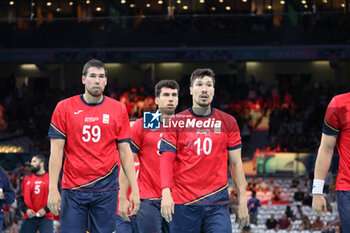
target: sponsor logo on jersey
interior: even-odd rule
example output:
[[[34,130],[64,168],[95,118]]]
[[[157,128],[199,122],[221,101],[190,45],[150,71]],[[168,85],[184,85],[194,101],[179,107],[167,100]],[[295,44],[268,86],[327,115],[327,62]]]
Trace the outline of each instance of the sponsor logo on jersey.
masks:
[[[85,117],[85,122],[94,122],[99,120],[99,118],[97,117]]]
[[[83,110],[79,110],[76,112],[73,113],[76,114],[76,115],[82,112],[83,112]]]
[[[103,114],[103,123],[108,124],[109,124],[109,117],[110,119],[109,114]]]
[[[161,121],[160,119],[161,113],[158,111],[154,112],[144,112],[143,117],[143,128],[146,129],[160,129],[161,125]]]

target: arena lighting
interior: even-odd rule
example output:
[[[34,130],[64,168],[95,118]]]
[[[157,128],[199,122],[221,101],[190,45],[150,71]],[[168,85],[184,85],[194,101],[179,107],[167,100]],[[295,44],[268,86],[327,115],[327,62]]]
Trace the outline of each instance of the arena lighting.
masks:
[[[177,0],[177,4],[181,4],[181,0]]]
[[[127,2],[125,0],[121,0],[121,4],[125,4]]]
[[[323,3],[327,3],[327,0],[323,0]]]
[[[231,10],[231,7],[230,6],[226,6],[225,8],[227,11]]]
[[[302,4],[306,4],[306,0],[302,0],[301,2]]]
[[[52,4],[50,1],[46,3],[47,6],[51,6]]]
[[[9,5],[12,5],[10,6],[14,5],[14,1],[9,1]]]
[[[35,2],[33,2],[30,4],[34,7],[35,6]]]
[[[304,8],[308,8],[308,6],[306,5],[304,5]]]
[[[248,1],[246,0],[242,0],[242,2],[246,3]]]
[[[72,6],[73,4],[72,0],[71,2],[70,0],[69,5]]]
[[[219,0],[220,3],[223,3],[225,1],[223,0]]]
[[[284,5],[286,3],[284,2],[286,1],[282,0],[280,2],[280,4]]]
[[[186,5],[184,5],[183,8],[184,10],[188,10],[188,6]]]
[[[101,7],[96,7],[96,11],[101,11],[102,10]]]
[[[266,7],[270,10],[273,8],[271,7],[273,6],[269,5]]]
[[[148,8],[151,6],[150,3],[147,3],[146,6]]]
[[[135,4],[130,4],[130,8],[134,8],[135,6]]]
[[[163,4],[163,2],[164,1],[160,0],[158,2],[158,4]]]
[[[1,145],[0,148],[0,153],[19,153],[24,152],[23,148],[19,146],[7,145]]]
[[[90,4],[90,0],[86,0],[86,4]]]
[[[199,0],[200,3],[205,3],[205,0]]]
[[[212,7],[211,10],[214,11],[217,9],[214,7]]]
[[[37,66],[34,64],[21,64],[20,67],[21,69],[30,70],[37,70]]]
[[[341,6],[343,8],[345,8],[345,3],[342,3]]]
[[[61,8],[56,8],[56,11],[59,12],[61,11]]]

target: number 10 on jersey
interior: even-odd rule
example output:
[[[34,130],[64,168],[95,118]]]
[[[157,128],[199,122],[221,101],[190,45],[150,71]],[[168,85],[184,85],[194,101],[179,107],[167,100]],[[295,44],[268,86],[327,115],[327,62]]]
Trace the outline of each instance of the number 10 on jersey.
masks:
[[[211,138],[206,137],[203,141],[199,137],[194,143],[194,145],[197,146],[197,155],[201,155],[201,151],[203,151],[205,155],[209,155],[211,153],[212,149],[212,142]]]

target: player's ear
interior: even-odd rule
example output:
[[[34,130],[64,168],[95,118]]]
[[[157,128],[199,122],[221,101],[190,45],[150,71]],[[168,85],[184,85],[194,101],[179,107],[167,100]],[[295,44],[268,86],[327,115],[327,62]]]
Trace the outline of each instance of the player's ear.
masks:
[[[85,84],[85,80],[86,78],[83,74],[82,76],[82,84]]]
[[[188,88],[190,89],[190,95],[193,95],[193,88],[192,87]]]
[[[155,102],[158,106],[159,104],[159,98],[157,97],[155,97]]]

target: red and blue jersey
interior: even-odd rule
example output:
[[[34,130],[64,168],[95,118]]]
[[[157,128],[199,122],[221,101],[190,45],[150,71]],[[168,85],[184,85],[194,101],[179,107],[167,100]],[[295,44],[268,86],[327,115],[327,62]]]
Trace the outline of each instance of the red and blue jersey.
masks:
[[[168,130],[163,135],[160,147],[160,152],[169,151],[176,152],[176,157],[174,161],[173,168],[174,173],[172,191],[172,196],[175,204],[183,204],[188,205],[201,204],[207,205],[225,203],[229,201],[227,189],[227,184],[228,154],[228,150],[235,150],[241,148],[241,139],[239,129],[236,120],[232,116],[217,109],[213,108],[211,113],[207,116],[198,116],[190,109],[184,111],[176,115],[162,126]]]
[[[49,190],[49,175],[50,174],[46,173],[42,175],[34,175],[36,174],[29,175],[25,177],[24,178],[21,184],[21,191],[22,191],[21,195],[23,196],[23,200],[27,208],[34,210],[35,213],[47,206],[47,202]],[[49,212],[45,214],[46,219],[47,218],[52,219],[54,218],[53,212]],[[28,218],[28,217],[24,211],[23,217],[24,219]]]
[[[337,148],[340,156],[339,163],[339,172],[337,178],[336,186],[336,190],[346,191],[350,190],[350,92],[345,94],[337,95],[332,99],[327,108],[322,131],[324,134],[337,136]]]
[[[162,129],[157,129],[151,130],[143,128],[143,119],[138,119],[131,128],[131,132],[132,140],[130,144],[133,152],[137,154],[140,161],[140,170],[138,179],[138,183],[140,195],[140,199],[160,199],[162,191],[160,183],[160,154],[159,150],[161,139],[163,135]]]
[[[48,136],[51,138],[57,138],[66,140],[64,150],[66,156],[64,163],[62,183],[62,189],[69,189],[100,190],[118,188],[119,186],[117,178],[119,169],[117,159],[117,143],[130,141],[130,125],[128,115],[125,106],[121,103],[111,98],[104,96],[102,101],[97,104],[89,104],[85,102],[82,95],[78,95],[59,102],[54,111],[51,122]]]

